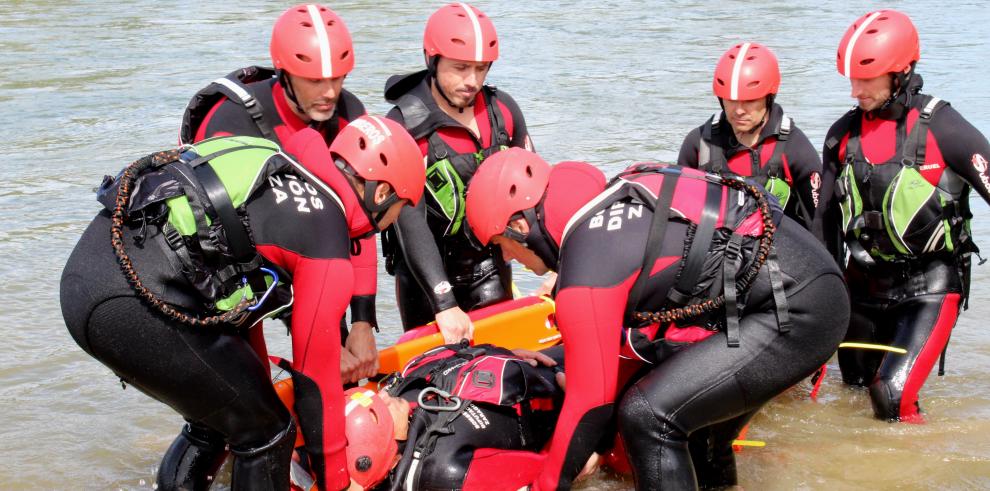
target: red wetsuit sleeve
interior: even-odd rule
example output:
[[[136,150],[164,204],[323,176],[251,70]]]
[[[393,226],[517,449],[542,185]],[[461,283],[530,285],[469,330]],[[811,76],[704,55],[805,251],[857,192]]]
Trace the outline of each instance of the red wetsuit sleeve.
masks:
[[[557,320],[564,340],[565,360],[579,360],[581,363],[568,363],[566,369],[567,386],[565,399],[542,472],[535,483],[534,489],[568,489],[605,432],[608,421],[612,418],[617,386],[622,319],[629,290],[634,280],[634,276],[615,286],[603,288],[580,286],[568,287],[559,292],[556,301]]]

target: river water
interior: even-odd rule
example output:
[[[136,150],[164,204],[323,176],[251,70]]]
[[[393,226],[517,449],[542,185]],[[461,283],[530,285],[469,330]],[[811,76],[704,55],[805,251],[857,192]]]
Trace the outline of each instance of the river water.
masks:
[[[267,44],[272,22],[288,4],[254,1],[209,3],[189,1],[159,2],[145,0],[31,1],[3,0],[0,7],[0,123],[3,145],[0,160],[0,407],[0,489],[150,489],[160,457],[182,423],[177,415],[131,388],[124,390],[108,370],[88,357],[68,338],[58,307],[58,280],[63,263],[85,225],[98,208],[91,191],[101,178],[141,155],[173,145],[186,101],[202,85],[240,66],[268,63]],[[784,78],[778,100],[819,148],[829,125],[851,106],[847,82],[834,71],[835,48],[845,28],[868,8],[857,2],[790,1],[633,1],[551,2],[484,1],[477,4],[495,20],[503,50],[488,79],[519,101],[539,151],[550,161],[587,159],[611,173],[635,160],[674,160],[684,135],[719,107],[710,93],[711,72],[720,53],[738,40],[756,40],[772,46],[780,60]],[[754,421],[748,437],[768,444],[739,454],[740,483],[747,489],[990,488],[990,335],[980,327],[990,313],[990,265],[975,270],[971,306],[955,327],[945,377],[931,377],[921,393],[928,425],[893,425],[872,420],[867,394],[841,386],[834,359],[818,403],[809,402],[806,382],[773,401]],[[990,134],[990,34],[990,13],[983,1],[887,3],[912,15],[921,33],[926,91],[947,99],[984,134]],[[437,3],[344,0],[331,5],[345,18],[355,40],[357,66],[345,84],[376,114],[388,111],[380,93],[387,75],[420,69],[422,27]],[[380,273],[379,318],[386,327],[381,343],[394,341],[399,325],[389,276]],[[990,221],[985,203],[974,203],[976,238],[990,250]],[[581,486],[587,489],[629,489],[631,482],[601,475]],[[267,333],[274,352],[287,354],[289,345],[280,324]],[[521,271],[517,276],[524,292],[539,282]]]

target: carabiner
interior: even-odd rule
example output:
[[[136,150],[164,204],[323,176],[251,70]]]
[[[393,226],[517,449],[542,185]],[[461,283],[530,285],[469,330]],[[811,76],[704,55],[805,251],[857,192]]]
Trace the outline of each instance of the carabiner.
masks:
[[[420,392],[417,399],[419,406],[429,411],[439,412],[446,411],[451,412],[460,410],[463,404],[462,399],[452,395],[440,389],[433,387],[428,387]],[[453,403],[453,405],[448,405],[427,403],[424,398],[430,394],[435,394],[437,397],[435,401],[447,400]]]
[[[260,270],[272,277],[272,282],[262,296],[251,306],[246,309],[249,311],[254,311],[261,307],[261,306],[272,292],[273,292],[277,285],[279,280],[278,274],[272,269],[262,267]],[[244,283],[247,283],[246,278],[243,278]]]

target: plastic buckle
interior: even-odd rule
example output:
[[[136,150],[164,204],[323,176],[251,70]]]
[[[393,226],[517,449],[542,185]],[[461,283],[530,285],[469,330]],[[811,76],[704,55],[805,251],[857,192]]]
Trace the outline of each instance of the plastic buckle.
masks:
[[[420,392],[418,396],[417,401],[420,407],[426,410],[436,412],[452,412],[460,410],[463,405],[463,401],[459,397],[454,396],[443,390],[433,387],[428,387]],[[429,394],[438,396],[429,403],[425,399]],[[440,401],[448,401],[453,404],[446,405]]]
[[[251,306],[246,309],[249,311],[254,311],[261,307],[261,306],[272,292],[273,292],[277,285],[279,280],[278,274],[273,270],[266,268],[260,268],[261,271],[272,276],[272,283],[261,297]],[[242,281],[246,286],[247,282],[246,277],[242,277]]]
[[[724,254],[727,259],[734,261],[741,257],[742,245],[740,241],[734,241],[730,239],[727,243]]]
[[[864,228],[879,230],[883,229],[883,220],[882,213],[875,211],[868,211],[863,213],[864,221]]]

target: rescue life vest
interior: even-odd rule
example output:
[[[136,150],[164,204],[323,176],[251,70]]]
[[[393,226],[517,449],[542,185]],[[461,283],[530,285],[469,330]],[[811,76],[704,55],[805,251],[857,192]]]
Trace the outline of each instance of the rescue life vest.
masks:
[[[615,177],[603,193],[575,214],[565,229],[561,249],[565,248],[572,227],[606,213],[615,203],[631,201],[653,211],[643,264],[629,293],[624,318],[625,342],[635,348],[654,342],[653,337],[672,322],[700,325],[713,330],[725,330],[729,347],[739,347],[739,319],[742,314],[740,306],[762,265],[757,263],[761,254],[770,272],[779,328],[783,333],[790,329],[790,323],[783,283],[772,244],[756,199],[743,189],[745,181],[735,175],[717,175],[694,169],[660,164],[639,164]],[[639,312],[640,304],[650,272],[658,259],[667,223],[675,220],[689,223],[689,232],[676,283],[665,294],[665,302],[657,312]],[[774,200],[766,200],[773,227],[780,223],[784,212]],[[689,217],[679,210],[690,209],[685,200],[703,199],[704,203],[697,217]],[[638,354],[645,362],[656,362],[648,350],[642,348]],[[657,193],[656,183],[647,181],[650,175],[663,176]],[[680,185],[693,186],[675,194]]]
[[[257,84],[252,83],[276,78],[276,71],[270,68],[257,66],[250,66],[233,71],[224,77],[218,78],[195,94],[188,104],[184,113],[180,131],[180,144],[192,144],[200,127],[209,113],[219,102],[225,98],[241,106],[251,116],[264,138],[281,144],[274,130],[274,122],[279,121],[269,85]]]
[[[420,490],[419,481],[423,461],[430,457],[438,439],[451,434],[451,424],[460,417],[484,419],[480,411],[498,407],[514,410],[519,417],[518,431],[522,433],[523,447],[531,430],[526,427],[533,400],[548,400],[560,394],[554,383],[539,374],[536,369],[507,349],[486,344],[470,346],[465,340],[459,344],[441,346],[430,350],[409,361],[402,371],[385,380],[383,385],[393,397],[415,393],[418,404],[414,409],[408,437],[399,466],[392,472],[393,489]]]
[[[415,139],[428,137],[428,154],[426,158],[426,189],[436,206],[429,207],[431,214],[445,223],[444,236],[455,236],[462,228],[465,215],[465,195],[468,183],[482,161],[489,156],[508,147],[509,135],[505,125],[505,118],[498,103],[497,90],[494,86],[484,85],[482,90],[491,129],[490,145],[477,151],[468,153],[458,153],[440,137],[438,130],[447,125],[448,117],[438,109],[429,92],[413,88],[395,97],[391,92],[397,92],[414,81],[426,80],[426,72],[417,72],[394,85],[397,90],[386,89],[386,97],[397,105],[402,113],[406,128]]]
[[[749,177],[765,187],[768,191],[778,199],[782,208],[786,208],[791,198],[792,190],[783,170],[783,161],[792,126],[792,119],[783,113],[777,132],[777,141],[770,158],[765,166],[761,165],[758,152],[752,155],[751,172]],[[717,136],[721,128],[722,112],[720,111],[712,116],[702,127],[699,147],[698,168],[713,173],[718,174],[729,170],[724,150],[718,142]]]
[[[858,108],[852,110],[844,163],[836,184],[836,196],[839,201],[841,216],[841,229],[852,258],[865,267],[873,266],[877,261],[890,262],[912,259],[939,252],[959,254],[976,250],[971,238],[969,220],[972,216],[967,200],[930,183],[920,172],[925,160],[928,130],[932,116],[948,103],[938,98],[924,95],[922,108],[910,133],[906,133],[906,116],[897,121],[898,142],[902,142],[891,161],[875,164],[866,159],[861,148],[861,114]],[[945,172],[942,179],[961,180],[955,173]],[[957,184],[948,183],[949,187],[962,188]]]
[[[272,142],[261,138],[240,136],[212,138],[182,148],[175,154],[178,158],[139,169],[124,208],[126,221],[156,226],[161,230],[153,237],[200,296],[205,312],[216,313],[231,311],[243,300],[259,299],[237,325],[276,316],[292,304],[291,278],[285,271],[265,262],[256,250],[246,223],[245,204],[254,193],[271,179],[292,179],[344,210],[340,198],[327,186]],[[111,212],[116,208],[120,183],[119,175],[115,178],[106,177],[97,193],[98,200]]]

